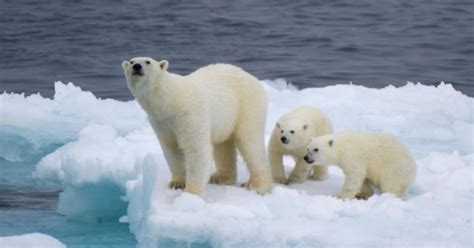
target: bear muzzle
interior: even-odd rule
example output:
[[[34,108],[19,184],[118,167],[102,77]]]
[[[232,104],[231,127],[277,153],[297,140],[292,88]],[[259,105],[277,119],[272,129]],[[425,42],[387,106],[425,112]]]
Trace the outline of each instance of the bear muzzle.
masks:
[[[309,164],[315,163],[314,162],[314,161],[311,154],[309,153],[304,156],[304,160]]]
[[[136,75],[143,76],[142,67],[140,64],[134,64],[132,67],[133,71],[132,69],[132,75]]]

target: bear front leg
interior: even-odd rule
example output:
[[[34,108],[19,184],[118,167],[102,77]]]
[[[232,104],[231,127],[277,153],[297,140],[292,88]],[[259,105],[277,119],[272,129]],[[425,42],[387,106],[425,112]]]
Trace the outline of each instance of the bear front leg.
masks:
[[[327,177],[328,173],[328,166],[320,165],[315,165],[313,166],[312,167],[312,171],[309,176],[308,178],[311,180],[316,180],[318,181],[323,180]]]
[[[342,199],[353,199],[361,190],[363,183],[365,179],[365,175],[361,173],[345,173],[346,175],[345,181],[341,191],[337,196],[337,198]]]
[[[172,175],[171,181],[168,183],[169,188],[176,189],[185,189],[185,181],[186,171],[185,169],[183,155],[178,148],[178,145],[176,139],[169,131],[165,131],[158,128],[157,125],[152,125],[158,137],[165,159],[170,170]]]
[[[196,195],[204,198],[206,184],[208,183],[211,174],[212,154],[212,149],[210,144],[201,144],[199,145],[183,147],[184,158],[184,162],[186,169],[186,186],[183,190],[187,192]]]
[[[184,156],[186,171],[186,182],[185,191],[199,196],[204,198],[205,192],[205,186],[208,182],[210,178],[211,165],[212,161],[211,157],[212,151],[210,145],[202,145],[198,148],[194,149],[190,151],[185,151]]]
[[[370,184],[369,180],[365,179],[361,189],[360,191],[361,192],[356,195],[357,200],[358,199],[362,199],[366,200],[371,196],[373,195],[373,191],[370,185]]]
[[[172,177],[170,183],[169,181],[168,187],[172,189],[184,189],[185,187],[185,183],[186,171],[184,165],[183,157],[179,150],[175,147],[165,147],[167,148],[163,148],[163,151],[169,168],[171,172]]]
[[[295,183],[299,183],[303,182],[306,178],[308,174],[308,166],[306,162],[304,160],[299,158],[296,163],[294,168],[290,174],[286,184]]]
[[[183,154],[186,173],[186,180],[185,191],[202,197],[205,195],[205,186],[209,181],[211,172],[212,158],[212,147],[210,137],[210,131],[208,123],[204,120],[202,120],[197,116],[189,116],[178,121],[178,124],[176,132],[179,147]]]
[[[243,187],[246,187],[254,190],[262,194],[271,191],[272,181],[271,169],[269,163],[265,154],[265,145],[264,147],[263,137],[255,136],[251,136],[244,139],[238,139],[238,146],[244,160],[250,173],[250,177],[247,183],[242,184]]]
[[[286,179],[284,171],[283,158],[283,154],[282,154],[271,149],[269,149],[269,160],[271,168],[273,180],[273,182],[283,184],[285,184],[287,180]]]

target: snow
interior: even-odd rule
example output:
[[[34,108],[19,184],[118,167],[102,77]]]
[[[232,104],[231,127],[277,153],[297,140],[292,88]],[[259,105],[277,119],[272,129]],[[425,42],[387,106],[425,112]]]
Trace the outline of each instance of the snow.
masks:
[[[5,248],[23,248],[27,247],[48,248],[65,248],[66,246],[62,243],[56,239],[50,236],[40,233],[32,233],[28,234],[14,236],[0,237],[0,247]]]
[[[166,189],[166,169],[157,166],[164,163],[158,156],[143,165],[143,176],[128,183],[127,192],[129,198],[128,220],[134,233],[142,246],[153,247],[160,243],[160,239],[167,238],[184,241],[191,243],[205,240],[213,246],[222,247],[243,247],[247,246],[266,247],[345,247],[350,246],[361,247],[388,246],[401,247],[440,246],[469,247],[472,243],[472,156],[461,156],[458,152],[448,153],[433,152],[425,158],[417,161],[419,172],[416,183],[411,189],[407,199],[400,199],[391,194],[376,195],[365,201],[354,200],[348,201],[341,201],[332,196],[340,189],[343,180],[338,171],[331,170],[330,180],[320,182],[309,182],[288,187],[275,185],[271,194],[261,196],[238,187],[208,185],[207,196],[204,200],[192,195]],[[320,192],[314,192],[318,187]]]
[[[411,83],[399,88],[390,86],[382,89],[372,89],[355,85],[339,85],[299,90],[282,80],[262,81],[269,97],[269,109],[266,131],[267,142],[274,124],[280,115],[298,106],[305,105],[316,106],[328,115],[336,130],[383,131],[395,135],[409,147],[417,161],[417,177],[404,200],[389,194],[376,195],[365,201],[342,201],[333,197],[340,189],[345,177],[337,167],[331,167],[329,178],[320,182],[313,181],[287,186],[274,184],[273,192],[263,196],[236,186],[207,185],[205,199],[167,188],[170,174],[158,142],[143,113],[135,101],[123,102],[107,99],[99,99],[71,84],[55,83],[56,95],[52,100],[36,95],[26,97],[22,95],[1,93],[0,140],[4,137],[20,137],[22,141],[8,145],[1,141],[0,156],[11,161],[29,159],[19,149],[28,146],[46,150],[31,176],[37,180],[54,182],[65,188],[60,196],[58,212],[72,219],[96,222],[107,221],[126,222],[142,247],[200,245],[210,245],[222,247],[303,247],[392,246],[396,247],[441,246],[468,247],[473,246],[472,233],[473,165],[474,99],[460,93],[447,84],[432,86]],[[238,172],[238,183],[246,181],[248,174],[243,163],[239,159]],[[293,165],[291,159],[285,159],[285,170],[289,172]],[[58,143],[64,144],[49,150],[45,148]]]

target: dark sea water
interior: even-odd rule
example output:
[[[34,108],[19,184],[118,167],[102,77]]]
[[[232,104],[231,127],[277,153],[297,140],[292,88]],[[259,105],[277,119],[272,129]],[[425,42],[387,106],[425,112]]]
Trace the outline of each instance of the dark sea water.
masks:
[[[399,86],[411,81],[437,85],[441,81],[451,83],[465,94],[474,96],[474,12],[473,1],[380,1],[376,0],[342,1],[327,0],[313,1],[202,1],[111,1],[68,1],[58,0],[42,1],[36,0],[24,1],[0,0],[0,91],[40,93],[44,96],[52,97],[54,81],[72,82],[102,98],[131,99],[120,65],[121,61],[139,55],[170,60],[170,70],[179,73],[189,73],[203,65],[219,62],[237,64],[262,79],[284,78],[300,88],[352,83],[379,88],[391,84]]]

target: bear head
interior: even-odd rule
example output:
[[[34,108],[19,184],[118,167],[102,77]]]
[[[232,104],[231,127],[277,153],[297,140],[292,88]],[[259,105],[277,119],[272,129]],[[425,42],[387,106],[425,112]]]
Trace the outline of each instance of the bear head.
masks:
[[[133,92],[137,87],[143,88],[142,87],[146,88],[151,85],[145,85],[156,82],[162,74],[163,72],[167,71],[169,63],[165,60],[157,61],[151,58],[147,57],[136,57],[126,61],[122,61],[122,66],[128,85]]]
[[[336,142],[334,141],[334,137],[333,133],[328,135],[325,135],[313,138],[311,138],[307,147],[307,153],[304,159],[308,164],[329,165],[337,163],[337,157]]]
[[[281,120],[277,122],[275,127],[276,129],[276,133],[278,137],[279,141],[287,150],[292,151],[306,147],[310,139],[310,136],[308,130],[309,129],[308,124],[304,121],[293,119],[291,120]]]

